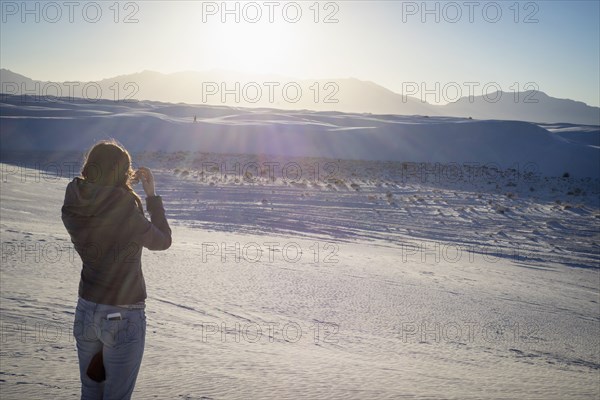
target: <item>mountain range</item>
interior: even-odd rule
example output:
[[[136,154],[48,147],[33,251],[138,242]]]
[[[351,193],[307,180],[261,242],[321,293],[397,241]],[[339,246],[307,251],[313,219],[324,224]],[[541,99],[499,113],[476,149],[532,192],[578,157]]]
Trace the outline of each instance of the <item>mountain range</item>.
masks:
[[[0,93],[18,95],[25,94],[47,98],[56,97],[78,97],[91,100],[106,99],[122,102],[149,100],[176,103],[268,108],[291,110],[333,111],[356,113],[469,117],[477,119],[515,120],[542,123],[566,123],[590,125],[600,125],[600,109],[575,100],[554,98],[541,91],[501,92],[489,93],[485,96],[461,97],[457,101],[442,105],[430,104],[418,98],[396,93],[376,83],[353,78],[333,79],[296,79],[279,75],[249,74],[231,71],[215,70],[202,72],[192,71],[165,74],[152,71],[146,71],[89,82],[68,81],[54,82],[35,80],[7,69],[0,69]]]

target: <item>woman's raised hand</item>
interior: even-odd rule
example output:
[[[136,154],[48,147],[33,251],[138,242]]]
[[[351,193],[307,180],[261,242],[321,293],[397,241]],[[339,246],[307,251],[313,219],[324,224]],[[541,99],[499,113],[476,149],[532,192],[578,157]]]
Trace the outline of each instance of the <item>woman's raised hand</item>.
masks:
[[[147,197],[156,196],[155,189],[155,183],[153,175],[149,168],[144,167],[140,167],[135,173],[135,178],[139,179],[142,183],[145,192]]]

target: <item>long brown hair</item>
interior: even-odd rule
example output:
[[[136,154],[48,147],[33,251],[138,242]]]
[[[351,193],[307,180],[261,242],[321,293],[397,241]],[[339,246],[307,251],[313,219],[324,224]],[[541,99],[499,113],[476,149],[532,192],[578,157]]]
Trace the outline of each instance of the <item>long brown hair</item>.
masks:
[[[92,146],[85,156],[81,175],[86,181],[103,186],[109,186],[122,187],[131,193],[138,207],[143,212],[143,207],[140,197],[136,194],[131,185],[132,180],[134,173],[130,154],[117,140],[113,139],[99,141]]]

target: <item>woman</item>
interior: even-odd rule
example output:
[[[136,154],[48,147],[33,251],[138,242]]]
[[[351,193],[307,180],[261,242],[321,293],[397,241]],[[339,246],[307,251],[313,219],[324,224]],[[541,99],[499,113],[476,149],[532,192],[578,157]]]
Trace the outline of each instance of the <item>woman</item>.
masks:
[[[82,399],[129,399],[134,388],[143,355],[146,329],[145,307],[146,291],[141,265],[142,247],[152,250],[165,250],[171,246],[171,231],[166,219],[161,197],[156,195],[154,177],[148,168],[140,168],[134,172],[131,166],[131,158],[127,150],[114,140],[97,142],[86,155],[80,177],[76,177],[68,184],[62,209],[62,220],[83,263],[79,287],[79,296],[76,309],[73,333],[76,339],[82,388]],[[152,221],[146,219],[141,201],[130,185],[141,180],[146,196],[146,206]]]

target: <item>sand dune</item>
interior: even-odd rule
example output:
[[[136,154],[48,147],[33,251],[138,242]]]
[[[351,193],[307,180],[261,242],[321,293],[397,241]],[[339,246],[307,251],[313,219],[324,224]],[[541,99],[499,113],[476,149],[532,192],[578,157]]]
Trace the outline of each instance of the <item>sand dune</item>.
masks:
[[[65,187],[81,167],[82,151],[98,139],[115,137],[133,152],[134,166],[152,167],[173,231],[173,246],[165,252],[144,252],[143,261],[149,296],[147,344],[135,398],[188,399],[399,399],[445,398],[450,399],[586,399],[599,397],[598,372],[600,368],[598,296],[600,193],[598,131],[594,127],[563,124],[541,125],[514,121],[217,107],[145,102],[131,103],[66,101],[26,103],[16,97],[0,103],[1,153],[0,173],[1,293],[1,355],[0,387],[3,398],[69,398],[80,393],[76,349],[71,334],[81,263],[59,218]]]
[[[565,132],[555,133],[532,123],[515,121],[473,120],[463,118],[360,114],[349,114],[334,112],[292,111],[180,105],[151,102],[122,103],[103,100],[96,103],[85,101],[65,100],[53,102],[24,102],[21,96],[12,96],[3,101],[0,121],[3,153],[15,150],[83,150],[100,138],[115,137],[133,151],[152,150],[255,154],[364,160],[381,160],[437,163],[494,165],[502,169],[513,168],[528,169],[547,176],[560,176],[566,172],[577,177],[600,177],[600,149],[595,144],[599,133],[587,127],[571,127],[569,135],[573,140],[565,139]],[[195,114],[199,123],[192,123]]]

